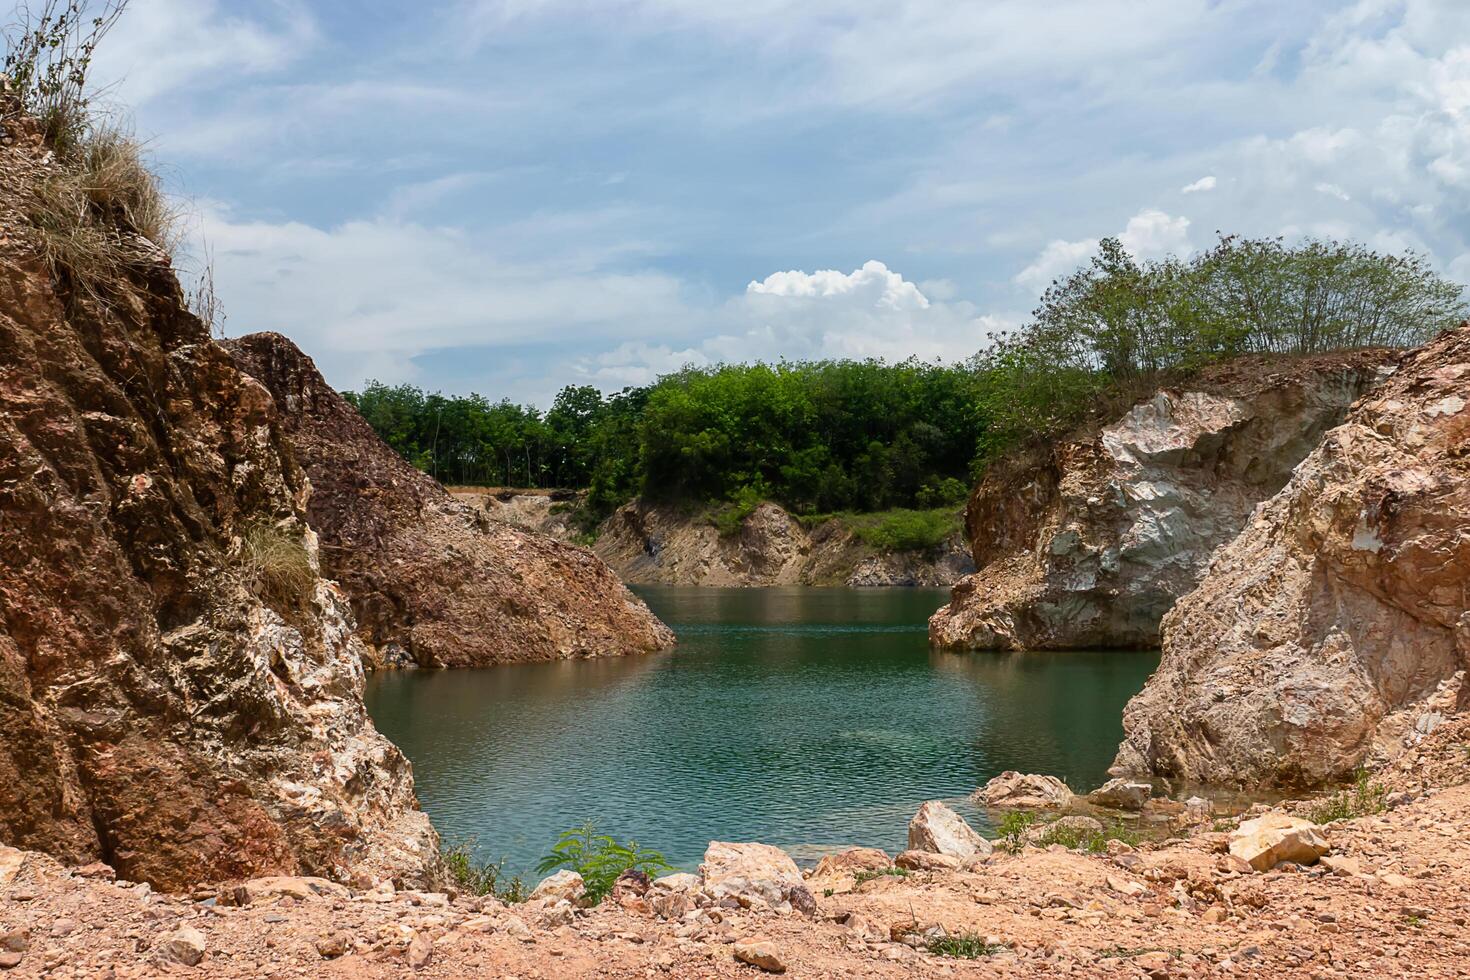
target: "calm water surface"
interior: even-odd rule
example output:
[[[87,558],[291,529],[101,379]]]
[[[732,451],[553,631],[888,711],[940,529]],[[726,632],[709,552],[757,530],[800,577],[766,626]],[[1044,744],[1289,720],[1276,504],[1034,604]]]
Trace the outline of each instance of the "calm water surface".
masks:
[[[1078,789],[1100,784],[1121,736],[1121,710],[1157,664],[1157,653],[940,654],[927,648],[926,618],[949,598],[944,590],[642,588],[638,591],[681,639],[674,652],[646,657],[429,672],[387,672],[369,679],[368,704],[374,720],[412,759],[420,800],[447,841],[475,837],[484,858],[507,858],[507,868],[528,869],[561,831],[590,817],[607,833],[663,850],[674,864],[693,871],[709,839],[757,840],[786,847],[801,861],[843,844],[903,849],[907,821],[922,800],[960,798],[1005,769],[1056,774]]]

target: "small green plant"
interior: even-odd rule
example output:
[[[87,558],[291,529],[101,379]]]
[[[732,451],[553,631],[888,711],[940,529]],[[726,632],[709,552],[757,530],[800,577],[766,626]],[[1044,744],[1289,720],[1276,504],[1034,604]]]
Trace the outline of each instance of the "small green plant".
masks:
[[[297,606],[309,595],[315,583],[317,574],[302,535],[293,529],[261,520],[248,526],[242,536],[242,556],[255,586],[264,597],[291,606]]]
[[[123,14],[129,0],[104,0],[94,8],[90,0],[41,0],[35,7],[23,2],[15,8],[16,20],[4,28],[6,50],[2,74],[8,77],[24,108],[39,121],[47,143],[60,157],[68,157],[81,142],[92,122],[87,88],[88,74],[96,47]]]
[[[730,537],[739,533],[745,519],[750,516],[766,498],[762,487],[747,485],[736,492],[730,501],[712,512],[709,519],[722,537]]]
[[[823,891],[823,895],[825,898],[829,898],[833,897],[834,893],[834,889],[830,888],[825,888]]]
[[[590,821],[562,833],[550,852],[537,864],[536,871],[542,875],[564,867],[581,874],[589,901],[595,904],[604,898],[622,873],[629,870],[636,870],[655,876],[674,870],[659,851],[641,848],[636,842],[619,843],[612,837],[597,833],[596,825]]]
[[[1371,779],[1370,773],[1365,769],[1359,769],[1356,773],[1353,787],[1335,794],[1322,801],[1309,812],[1308,816],[1314,823],[1321,824],[1381,813],[1386,809],[1387,788]]]
[[[1007,948],[1002,944],[988,942],[980,935],[968,932],[935,938],[927,944],[926,949],[933,955],[970,959],[976,959],[991,956]]]
[[[1422,928],[1425,924],[1426,920],[1422,916],[1412,913],[1408,913],[1403,916],[1405,924],[1412,928]]]
[[[997,828],[999,835],[996,845],[1008,854],[1019,854],[1024,847],[1026,831],[1037,821],[1036,815],[1030,812],[1012,810],[1004,814]]]
[[[499,862],[478,861],[473,854],[474,840],[466,840],[441,849],[441,859],[451,880],[464,893],[476,896],[492,896],[509,904],[517,904],[525,901],[528,895],[528,889],[520,875],[505,877],[503,857]]]
[[[885,877],[907,877],[910,873],[907,869],[895,867],[880,869],[861,869],[854,873],[854,888],[858,887],[867,882]]]

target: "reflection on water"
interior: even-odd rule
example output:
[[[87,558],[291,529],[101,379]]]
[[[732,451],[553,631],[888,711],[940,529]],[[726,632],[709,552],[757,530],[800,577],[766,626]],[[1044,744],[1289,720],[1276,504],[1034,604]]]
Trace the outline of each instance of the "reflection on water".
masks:
[[[446,839],[477,838],[482,854],[523,870],[544,853],[559,831],[590,817],[608,833],[663,850],[675,864],[692,870],[710,839],[758,840],[783,846],[802,858],[839,846],[862,844],[901,850],[907,819],[925,798],[960,798],[1006,768],[1055,774],[1083,790],[1101,782],[1121,735],[1120,710],[1158,662],[1155,653],[939,654],[928,650],[925,623],[948,595],[940,590],[752,589],[645,588],[639,591],[682,641],[673,652],[648,657],[377,675],[369,682],[369,707],[378,725],[413,761],[421,801]]]

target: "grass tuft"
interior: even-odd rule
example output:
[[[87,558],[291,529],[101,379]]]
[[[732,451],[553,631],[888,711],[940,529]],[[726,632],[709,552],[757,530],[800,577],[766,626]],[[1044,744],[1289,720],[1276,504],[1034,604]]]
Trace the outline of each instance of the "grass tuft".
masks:
[[[1003,944],[987,942],[982,936],[972,933],[962,933],[935,938],[927,944],[926,949],[934,955],[968,959],[976,959],[991,956],[1006,949]]]
[[[461,892],[479,897],[492,896],[508,904],[518,904],[524,902],[530,893],[527,885],[519,875],[505,877],[503,857],[499,862],[478,861],[473,854],[474,840],[470,839],[445,847],[441,847],[440,856],[452,882]]]
[[[257,588],[265,597],[290,606],[298,606],[311,594],[317,575],[305,542],[300,533],[266,522],[259,522],[249,526],[242,537],[244,560]]]
[[[1387,788],[1373,781],[1367,769],[1359,769],[1355,776],[1354,786],[1327,798],[1309,811],[1308,818],[1319,825],[1342,820],[1382,813],[1386,808]]]
[[[857,870],[854,875],[854,889],[867,882],[885,877],[907,877],[910,873],[907,869],[895,867],[874,870],[870,869]]]

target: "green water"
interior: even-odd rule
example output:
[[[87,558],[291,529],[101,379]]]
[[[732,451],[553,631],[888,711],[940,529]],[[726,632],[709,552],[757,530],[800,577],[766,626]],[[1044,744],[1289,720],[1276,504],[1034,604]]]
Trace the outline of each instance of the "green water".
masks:
[[[1155,653],[941,654],[928,650],[925,620],[948,596],[939,590],[645,588],[638,591],[681,639],[674,652],[652,656],[449,671],[382,673],[369,680],[368,703],[374,720],[413,760],[420,800],[447,841],[476,837],[481,855],[522,870],[531,866],[561,830],[591,817],[608,833],[663,850],[675,865],[693,870],[710,839],[756,840],[783,846],[802,861],[842,844],[902,849],[908,819],[924,799],[960,799],[1006,768],[1059,775],[1077,789],[1100,784],[1121,735],[1120,710],[1158,662]]]

